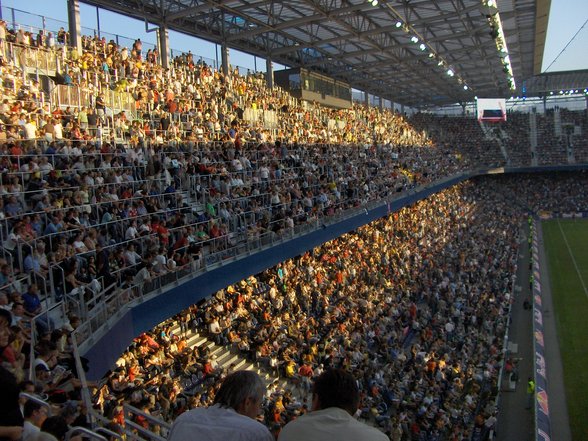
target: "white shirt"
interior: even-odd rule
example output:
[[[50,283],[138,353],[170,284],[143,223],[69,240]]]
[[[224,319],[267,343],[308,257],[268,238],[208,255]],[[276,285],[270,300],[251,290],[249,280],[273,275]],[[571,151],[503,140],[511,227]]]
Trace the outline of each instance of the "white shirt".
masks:
[[[125,235],[125,239],[128,240],[135,239],[138,233],[138,231],[136,227],[130,226],[126,231]]]
[[[63,138],[62,126],[61,123],[58,123],[54,125],[54,133],[55,139],[57,139],[59,140]]]
[[[279,437],[279,441],[325,441],[329,440],[346,441],[388,441],[388,437],[382,432],[372,427],[366,425],[354,419],[347,411],[334,407],[311,412],[287,424],[282,430]]]
[[[184,440],[197,441],[273,441],[274,438],[266,427],[257,421],[241,414],[230,408],[223,408],[219,404],[206,408],[196,408],[182,414],[175,421],[168,437],[168,441],[186,441]]]
[[[25,421],[24,423],[22,435],[22,441],[35,441],[38,433],[40,432],[40,428],[36,426],[29,421]]]

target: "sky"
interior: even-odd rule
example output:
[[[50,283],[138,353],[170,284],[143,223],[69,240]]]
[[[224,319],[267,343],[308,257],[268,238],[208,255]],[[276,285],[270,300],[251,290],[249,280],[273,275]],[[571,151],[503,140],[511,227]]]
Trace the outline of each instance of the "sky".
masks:
[[[588,18],[588,0],[552,0],[542,71],[552,72],[581,69],[588,69],[588,24],[580,31],[574,40],[552,65],[552,63]],[[42,27],[41,15],[47,17],[46,22],[47,28],[67,27],[67,0],[0,0],[4,19],[9,22],[13,19],[5,7],[12,7],[32,14],[16,13],[16,22]],[[138,37],[145,43],[155,45],[156,39],[155,32],[145,33],[145,22],[130,19],[101,9],[100,14],[100,28],[103,33],[117,34],[134,39]],[[171,49],[177,51],[186,51],[191,50],[194,54],[207,58],[209,63],[220,59],[220,47],[208,42],[171,31],[169,35]],[[229,59],[232,65],[263,72],[267,69],[264,60],[231,49]],[[97,27],[96,8],[80,2],[80,10],[83,33],[87,34]],[[284,66],[273,64],[276,71]],[[144,44],[144,49],[149,48],[148,44]],[[106,34],[107,38],[115,38]]]
[[[588,22],[561,55],[557,58],[559,54],[570,41],[588,19],[588,0],[551,0],[551,6],[543,61],[542,72],[551,72],[588,69]],[[552,64],[556,57],[557,61]]]

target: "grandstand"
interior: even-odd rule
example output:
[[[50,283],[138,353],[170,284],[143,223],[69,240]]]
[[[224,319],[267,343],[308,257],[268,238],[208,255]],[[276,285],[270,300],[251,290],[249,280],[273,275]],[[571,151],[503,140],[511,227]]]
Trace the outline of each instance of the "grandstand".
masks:
[[[532,319],[518,307],[533,297],[533,282],[527,287],[533,230],[527,220],[542,214],[588,214],[588,112],[560,107],[557,93],[547,107],[548,82],[554,90],[588,87],[587,72],[539,78],[532,52],[546,24],[535,21],[546,2],[529,2],[532,8],[478,0],[461,11],[445,0],[430,7],[412,1],[402,11],[389,2],[345,1],[327,11],[312,2],[284,6],[276,16],[270,2],[162,2],[163,12],[152,1],[142,1],[142,19],[158,25],[158,46],[145,44],[138,38],[112,40],[82,31],[77,0],[71,0],[68,27],[34,29],[26,23],[0,22],[0,66],[3,94],[0,110],[0,235],[0,307],[12,313],[0,329],[3,363],[21,384],[23,396],[67,418],[71,433],[95,438],[164,440],[175,417],[191,408],[210,404],[220,380],[233,369],[255,369],[269,385],[262,419],[277,437],[282,426],[308,410],[310,381],[328,367],[344,367],[357,377],[361,392],[361,419],[397,440],[541,439],[540,432],[565,441],[569,436],[563,400],[550,422],[540,399],[534,399],[534,420],[513,426],[524,392],[512,375],[532,376]],[[273,83],[273,61],[346,85],[364,92],[365,100],[334,108],[296,98]],[[532,112],[509,109],[507,122],[493,124],[477,120],[465,111],[476,94],[506,98],[517,93],[515,78],[525,79],[527,95],[538,97]],[[201,34],[222,45],[222,65],[190,52],[173,56],[169,48],[168,29]],[[267,59],[267,73],[246,72],[229,64],[229,45]],[[135,1],[90,0],[89,4],[136,18]],[[458,102],[459,116],[430,111]],[[459,50],[443,39],[457,34]],[[504,61],[507,42],[513,62]],[[369,107],[370,96],[381,105]],[[418,42],[402,43],[410,35]]]

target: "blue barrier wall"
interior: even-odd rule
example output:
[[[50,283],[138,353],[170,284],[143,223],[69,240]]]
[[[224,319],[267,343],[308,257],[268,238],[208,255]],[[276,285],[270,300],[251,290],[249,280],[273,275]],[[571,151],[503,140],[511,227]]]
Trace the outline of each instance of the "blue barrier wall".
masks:
[[[588,168],[586,166],[553,167],[484,169],[450,178],[420,189],[410,191],[402,197],[390,201],[351,217],[318,230],[224,265],[199,276],[133,308],[83,355],[90,360],[90,370],[87,374],[88,379],[97,380],[113,367],[116,360],[137,335],[152,328],[163,321],[221,289],[262,271],[283,261],[297,256],[317,246],[378,219],[451,186],[476,176],[495,174],[554,171],[570,171]]]

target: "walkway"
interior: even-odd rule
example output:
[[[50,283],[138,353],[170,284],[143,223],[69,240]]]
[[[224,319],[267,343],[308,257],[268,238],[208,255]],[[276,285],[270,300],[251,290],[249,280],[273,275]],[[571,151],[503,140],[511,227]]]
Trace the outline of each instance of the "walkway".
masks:
[[[534,441],[534,415],[533,410],[526,410],[528,400],[526,392],[527,378],[532,375],[534,354],[532,336],[532,311],[523,309],[523,303],[525,299],[531,299],[529,281],[530,271],[529,267],[530,255],[529,245],[527,240],[528,232],[526,225],[520,247],[516,283],[512,307],[512,313],[509,334],[509,342],[518,346],[518,352],[512,356],[520,359],[518,363],[519,379],[516,389],[511,392],[503,389],[499,406],[499,416],[496,440],[501,441]]]

